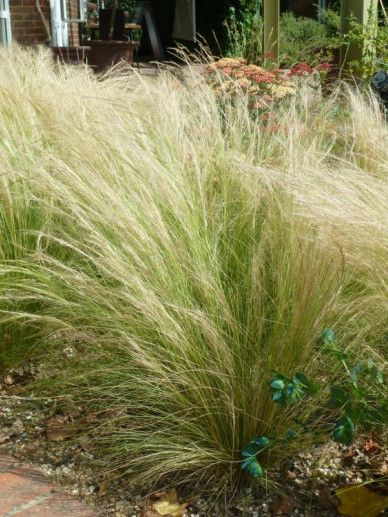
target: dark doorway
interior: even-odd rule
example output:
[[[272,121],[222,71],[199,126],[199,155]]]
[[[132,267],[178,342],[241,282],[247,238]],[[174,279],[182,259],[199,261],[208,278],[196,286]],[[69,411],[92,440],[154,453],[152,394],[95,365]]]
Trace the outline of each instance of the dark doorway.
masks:
[[[317,9],[316,5],[318,0],[281,0],[281,11],[292,11],[296,16],[313,17],[317,16]]]
[[[152,8],[161,40],[162,44],[165,50],[166,49],[173,44],[172,36],[174,23],[175,10],[176,4],[176,0],[152,0]]]

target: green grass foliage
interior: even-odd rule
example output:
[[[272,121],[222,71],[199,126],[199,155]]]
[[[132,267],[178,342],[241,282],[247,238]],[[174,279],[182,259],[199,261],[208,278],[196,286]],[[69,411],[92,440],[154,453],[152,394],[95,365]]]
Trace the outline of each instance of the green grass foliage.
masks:
[[[323,328],[334,328],[338,347],[351,357],[370,358],[383,368],[386,343],[387,289],[387,129],[376,101],[348,89],[324,99],[301,86],[299,95],[279,110],[277,131],[271,131],[252,117],[244,98],[221,105],[194,67],[186,70],[182,81],[169,71],[149,80],[120,70],[99,78],[85,68],[55,67],[48,52],[14,49],[0,51],[0,294],[1,364],[4,369],[30,359],[44,363],[46,376],[38,382],[43,393],[71,397],[99,422],[83,420],[82,427],[106,470],[117,471],[138,487],[186,481],[219,493],[241,481],[241,450],[256,436],[287,432],[293,417],[292,405],[286,412],[273,403],[267,386],[276,371],[290,377],[301,371],[322,386],[320,394],[303,404],[303,418],[310,419],[329,396],[329,387],[343,378],[343,371],[316,347]],[[271,451],[271,457],[262,459],[264,466],[291,452],[286,446]],[[336,412],[322,416],[322,425],[335,422]]]

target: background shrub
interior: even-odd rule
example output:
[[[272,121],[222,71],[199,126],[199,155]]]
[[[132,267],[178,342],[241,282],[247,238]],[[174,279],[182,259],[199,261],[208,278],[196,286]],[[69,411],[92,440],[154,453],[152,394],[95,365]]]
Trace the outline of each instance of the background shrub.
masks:
[[[280,29],[280,62],[282,66],[289,67],[298,62],[306,62],[313,65],[326,58],[328,53],[332,38],[338,34],[340,23],[339,16],[332,11],[327,11],[324,18],[324,23],[321,23],[316,20],[309,18],[298,18],[288,11],[281,16]]]

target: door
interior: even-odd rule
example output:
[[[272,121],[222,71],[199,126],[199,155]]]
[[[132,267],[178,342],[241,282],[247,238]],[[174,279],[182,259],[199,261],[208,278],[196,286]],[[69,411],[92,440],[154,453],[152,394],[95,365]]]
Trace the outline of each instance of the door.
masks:
[[[9,0],[0,0],[0,43],[4,45],[10,45],[12,40],[11,28],[10,21]]]

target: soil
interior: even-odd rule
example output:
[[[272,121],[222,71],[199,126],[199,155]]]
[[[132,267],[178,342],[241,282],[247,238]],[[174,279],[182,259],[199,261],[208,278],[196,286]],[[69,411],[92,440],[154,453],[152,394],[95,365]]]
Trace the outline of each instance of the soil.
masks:
[[[90,506],[105,516],[128,517],[155,517],[159,514],[150,509],[150,499],[128,493],[128,489],[120,481],[112,484],[112,480],[101,474],[98,463],[86,440],[74,439],[74,423],[83,413],[82,408],[70,403],[58,405],[54,399],[25,396],[25,386],[32,379],[39,376],[39,368],[29,366],[9,371],[0,381],[0,449],[12,454],[21,462],[31,465],[70,494],[81,498]],[[345,486],[362,484],[373,481],[372,487],[381,494],[388,495],[388,487],[382,482],[388,478],[388,448],[382,444],[383,440],[374,436],[363,436],[352,447],[344,447],[332,442],[301,453],[271,471],[268,476],[280,487],[279,495],[263,488],[259,494],[247,488],[229,511],[222,510],[215,504],[204,499],[192,498],[196,502],[187,507],[184,517],[217,516],[232,516],[270,517],[279,515],[306,517],[334,517],[339,515],[338,489]],[[387,511],[380,515],[388,515]]]

